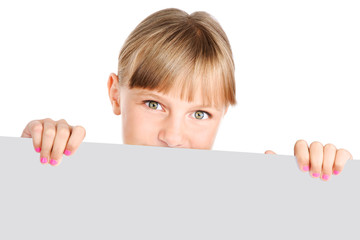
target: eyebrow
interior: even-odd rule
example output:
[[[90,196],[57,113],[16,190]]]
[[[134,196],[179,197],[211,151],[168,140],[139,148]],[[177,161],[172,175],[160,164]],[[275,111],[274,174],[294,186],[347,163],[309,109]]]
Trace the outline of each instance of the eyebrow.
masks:
[[[151,96],[156,98],[160,98],[161,100],[165,99],[163,97],[146,90],[142,90],[137,94],[141,95],[146,96],[144,95]],[[220,112],[221,110],[220,108],[214,107],[210,105],[196,105],[198,106],[194,106],[194,108],[214,108]]]

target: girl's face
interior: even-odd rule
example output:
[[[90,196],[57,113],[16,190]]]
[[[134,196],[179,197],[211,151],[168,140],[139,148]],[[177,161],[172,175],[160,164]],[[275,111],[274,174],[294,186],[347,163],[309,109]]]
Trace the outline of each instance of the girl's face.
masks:
[[[123,140],[124,144],[167,147],[171,147],[201,149],[211,149],[215,139],[220,122],[227,111],[227,108],[217,109],[214,107],[205,107],[201,106],[202,96],[197,94],[193,102],[189,102],[173,97],[174,95],[165,95],[156,91],[137,88],[131,89],[124,87],[119,88],[117,75],[111,73],[108,83],[109,96],[113,106],[113,110],[116,115],[122,115],[122,120]]]

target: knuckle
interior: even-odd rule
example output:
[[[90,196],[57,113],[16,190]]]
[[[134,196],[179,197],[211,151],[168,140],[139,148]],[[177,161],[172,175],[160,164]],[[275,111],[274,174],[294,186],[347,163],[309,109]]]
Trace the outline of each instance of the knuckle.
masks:
[[[49,122],[54,122],[54,120],[50,118],[45,118],[44,121]]]
[[[84,127],[79,125],[78,125],[73,128],[75,128],[79,130],[84,136],[86,135],[86,131]]]
[[[303,144],[307,146],[307,142],[303,139],[299,139],[301,140],[297,140],[295,144],[296,145]]]
[[[41,133],[43,129],[42,123],[38,121],[34,121],[31,126],[31,130],[34,132],[39,133]]]
[[[60,119],[60,120],[56,122],[60,123],[64,123],[67,124],[67,121],[64,119]]]
[[[347,150],[343,148],[341,148],[337,150],[337,154],[339,154],[345,157],[345,156],[349,158],[349,160],[353,159],[352,154]]]
[[[60,127],[59,129],[58,127],[57,134],[61,137],[68,137],[70,135],[70,131],[69,131],[68,127]]]
[[[346,149],[342,148],[341,148],[337,150],[339,151],[337,152],[344,153],[348,152]]]
[[[56,133],[55,129],[51,128],[46,128],[48,129],[45,129],[43,134],[45,135],[43,136],[50,137],[54,137]]]
[[[304,139],[300,139],[296,141],[296,144],[303,142],[303,143],[307,143]]]
[[[311,143],[310,146],[310,147],[313,146],[319,146],[323,147],[322,143],[318,141],[315,141]]]
[[[334,144],[329,143],[325,145],[324,148],[327,149],[329,148],[330,149],[336,150],[336,148]]]

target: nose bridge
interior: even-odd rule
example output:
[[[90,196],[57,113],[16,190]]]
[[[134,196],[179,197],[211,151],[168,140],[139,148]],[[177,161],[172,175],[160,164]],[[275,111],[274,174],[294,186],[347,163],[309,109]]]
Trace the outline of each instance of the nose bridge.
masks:
[[[165,142],[171,147],[178,147],[183,145],[184,143],[185,129],[185,122],[184,116],[182,116],[174,114],[169,114],[165,120],[164,119],[164,124],[162,129],[161,140]]]

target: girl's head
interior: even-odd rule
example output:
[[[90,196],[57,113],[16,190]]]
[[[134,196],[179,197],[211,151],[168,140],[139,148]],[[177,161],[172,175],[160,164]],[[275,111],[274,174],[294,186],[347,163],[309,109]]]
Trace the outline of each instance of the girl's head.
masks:
[[[190,15],[183,11],[176,9],[165,9],[152,14],[140,23],[125,41],[119,56],[118,75],[111,74],[108,83],[109,94],[115,115],[122,114],[124,144],[191,148],[204,149],[211,149],[221,120],[230,105],[236,105],[234,71],[234,65],[230,45],[226,35],[217,21],[206,12],[196,12]]]

